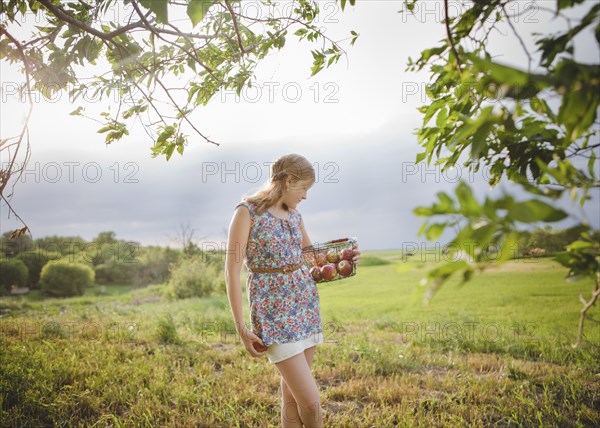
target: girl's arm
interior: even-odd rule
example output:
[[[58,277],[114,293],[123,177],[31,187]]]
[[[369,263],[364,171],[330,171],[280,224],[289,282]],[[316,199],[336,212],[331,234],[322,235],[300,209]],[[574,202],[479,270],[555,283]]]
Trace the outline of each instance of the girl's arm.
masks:
[[[242,303],[242,291],[240,275],[251,226],[251,221],[250,214],[247,208],[241,209],[237,208],[230,224],[227,247],[225,267],[225,278],[228,297],[237,333],[241,338],[245,348],[255,357],[258,357],[265,354],[267,349],[262,340],[254,332],[247,328],[244,322]]]
[[[311,241],[306,231],[304,226],[303,219],[301,219],[300,225],[302,236],[302,246],[301,248],[303,249],[307,247],[312,245]]]
[[[241,335],[243,331],[244,323],[242,303],[242,290],[240,276],[249,234],[251,226],[250,214],[247,208],[240,206],[235,211],[230,224],[228,236],[225,266],[225,276],[227,292],[229,301],[237,332]]]

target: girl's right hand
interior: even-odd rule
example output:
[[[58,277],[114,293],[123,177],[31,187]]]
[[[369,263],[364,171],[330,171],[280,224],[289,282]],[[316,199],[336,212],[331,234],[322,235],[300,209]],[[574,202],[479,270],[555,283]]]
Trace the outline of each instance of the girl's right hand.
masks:
[[[258,336],[246,327],[244,326],[240,335],[245,348],[251,355],[255,357],[259,357],[265,354],[268,348]]]

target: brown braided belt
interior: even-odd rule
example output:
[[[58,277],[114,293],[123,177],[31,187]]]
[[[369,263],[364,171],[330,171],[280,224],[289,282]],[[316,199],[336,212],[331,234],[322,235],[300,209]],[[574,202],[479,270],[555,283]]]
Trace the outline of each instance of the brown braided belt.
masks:
[[[302,267],[303,261],[299,263],[294,265],[287,265],[282,267],[274,268],[251,268],[247,266],[249,272],[254,273],[291,273]]]

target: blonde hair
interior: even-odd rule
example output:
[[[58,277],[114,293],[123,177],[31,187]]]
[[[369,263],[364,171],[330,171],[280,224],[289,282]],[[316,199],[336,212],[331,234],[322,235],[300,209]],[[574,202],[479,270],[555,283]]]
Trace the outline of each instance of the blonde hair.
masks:
[[[289,175],[293,184],[302,181],[308,181],[315,182],[315,175],[314,168],[306,158],[298,154],[287,154],[281,156],[272,164],[270,176],[270,180],[252,195],[243,197],[242,200],[256,205],[257,214],[261,215],[270,207],[275,204],[282,195],[286,187],[286,180]],[[290,209],[284,204],[285,210]]]

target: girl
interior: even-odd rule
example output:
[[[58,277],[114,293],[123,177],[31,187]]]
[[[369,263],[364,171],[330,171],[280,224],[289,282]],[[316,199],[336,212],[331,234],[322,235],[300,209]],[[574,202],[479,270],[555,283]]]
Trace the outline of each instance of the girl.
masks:
[[[302,261],[302,249],[312,244],[305,229],[302,217],[296,207],[304,199],[315,181],[314,169],[307,159],[297,154],[280,156],[272,166],[270,181],[254,195],[244,198],[236,207],[229,229],[225,267],[225,274],[228,297],[237,331],[247,351],[254,357],[265,355],[271,363],[275,364],[281,375],[281,423],[283,427],[323,427],[323,417],[318,388],[310,370],[316,346],[324,341],[320,314],[319,297],[316,284],[309,271]],[[240,275],[243,260],[248,270],[247,289],[252,329],[247,328],[243,319]],[[358,263],[361,252],[356,248],[353,262]]]

